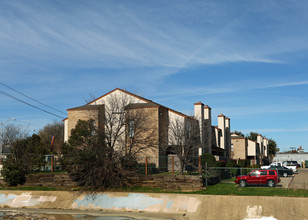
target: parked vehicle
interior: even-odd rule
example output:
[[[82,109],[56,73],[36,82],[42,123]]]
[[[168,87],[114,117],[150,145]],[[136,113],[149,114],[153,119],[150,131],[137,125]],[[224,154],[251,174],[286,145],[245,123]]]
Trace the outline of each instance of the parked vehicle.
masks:
[[[269,169],[269,167],[273,165],[276,166],[283,166],[282,162],[274,162],[269,165],[261,166],[261,169]]]
[[[297,172],[298,170],[297,169],[299,165],[297,162],[298,161],[285,161],[281,164],[284,166],[288,168],[293,170],[293,172]]]
[[[236,183],[240,185],[238,186],[245,187],[248,185],[266,185],[269,187],[273,187],[279,183],[281,181],[279,176],[277,172],[277,170],[253,170],[247,175],[241,175],[236,177],[235,183]]]
[[[272,165],[268,168],[272,170],[275,169],[278,171],[279,176],[288,177],[286,176],[293,175],[293,170],[283,166],[281,166]]]

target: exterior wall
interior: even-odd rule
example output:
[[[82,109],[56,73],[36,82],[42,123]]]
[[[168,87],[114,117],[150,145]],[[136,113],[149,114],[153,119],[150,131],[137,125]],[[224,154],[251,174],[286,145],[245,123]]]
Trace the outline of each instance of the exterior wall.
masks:
[[[211,108],[209,106],[205,106],[204,109],[204,126],[206,139],[205,141],[206,153],[212,153],[212,127],[211,112]]]
[[[305,161],[308,161],[308,153],[277,153],[273,159],[273,162],[277,162],[290,161],[297,161],[297,163],[301,164]]]
[[[90,103],[90,105],[99,105],[103,104],[108,105],[110,97],[114,96],[115,98],[120,100],[122,99],[126,99],[131,103],[147,103],[146,101],[132,95],[126,93],[118,89],[117,89],[113,91],[112,91]]]
[[[221,148],[221,138],[222,134],[221,133],[221,129],[220,129],[216,127],[214,127],[214,133],[213,131],[214,137],[212,139],[212,146],[215,146]]]
[[[263,159],[264,152],[263,137],[260,135],[258,135],[257,138],[257,142],[259,145],[260,151],[260,155]]]
[[[225,145],[226,153],[226,157],[229,158],[231,157],[231,134],[230,119],[226,117],[225,120]]]
[[[136,154],[139,162],[144,162],[147,155],[148,163],[154,163],[159,168],[159,131],[158,133],[159,125],[159,107],[152,107],[150,108],[142,108],[130,109],[129,112],[135,115],[141,115],[142,125],[136,128],[134,139],[134,145],[132,149],[133,152],[139,152]],[[127,135],[126,139],[128,144],[130,141],[130,137]],[[143,151],[139,149],[144,148]]]
[[[194,117],[197,121],[198,119],[200,134],[200,142],[201,144],[199,150],[199,156],[200,156],[205,153],[205,137],[204,120],[204,104],[200,102],[194,104]]]
[[[103,104],[100,108],[94,109],[76,109],[68,110],[68,116],[67,129],[68,127],[67,133],[67,137],[69,138],[71,134],[71,130],[75,128],[77,124],[78,120],[84,120],[86,121],[92,119],[94,120],[99,129],[103,129],[103,119],[104,111],[104,107]]]
[[[168,158],[166,148],[167,145],[168,147],[168,130],[169,118],[168,109],[166,108],[160,107],[159,110],[159,163],[160,167],[165,168],[169,167],[168,166]]]
[[[257,143],[253,141],[249,140],[248,141],[248,145],[247,156],[256,157],[257,155]]]
[[[269,156],[269,152],[268,139],[266,138],[265,137],[263,141],[264,147],[264,156],[268,158]]]
[[[220,148],[227,150],[226,149],[226,138],[225,127],[226,129],[225,120],[225,116],[222,114],[218,116],[218,128],[222,129],[221,130],[220,143]],[[227,154],[225,150],[224,157],[227,157]]]
[[[67,142],[69,137],[68,128],[68,118],[64,120],[64,142]]]
[[[231,158],[236,160],[239,159],[247,159],[247,139],[242,137],[232,137],[231,142],[233,146],[233,152],[231,152]]]
[[[175,123],[177,122],[185,124],[185,117],[182,116],[174,112],[169,110],[168,112],[169,124],[170,125],[171,123]],[[169,141],[172,139],[172,135],[171,126],[169,126],[168,131],[168,145],[170,145],[173,143]]]

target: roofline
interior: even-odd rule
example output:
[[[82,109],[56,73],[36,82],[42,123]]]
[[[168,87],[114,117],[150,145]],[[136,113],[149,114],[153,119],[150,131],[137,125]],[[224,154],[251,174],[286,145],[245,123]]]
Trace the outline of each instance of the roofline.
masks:
[[[258,142],[248,139],[248,141],[255,142],[253,143],[258,143]]]
[[[169,108],[168,109],[167,107],[168,111],[170,111],[185,118],[189,117],[188,116],[182,113],[181,113]]]
[[[134,96],[134,97],[144,101],[148,103],[152,103],[156,104],[160,107],[166,108],[167,110],[179,115],[183,117],[187,118],[188,116],[182,113],[169,108],[152,101],[152,100],[147,99],[134,94],[122,89],[118,88],[115,89],[105,94],[86,104],[87,105],[89,105],[106,96],[112,93],[117,90],[125,93],[129,95]]]
[[[67,111],[71,111],[82,110],[90,110],[94,109],[95,110],[100,108],[105,105],[103,104],[101,105],[96,105],[96,106],[94,105],[87,107],[87,105],[83,106],[81,106],[73,108],[67,109]]]
[[[89,105],[106,96],[118,90],[119,91],[126,93],[126,94],[134,96],[134,97],[149,103],[150,102],[152,101],[150,100],[149,100],[134,94],[122,89],[118,88],[115,89],[103,95],[92,101],[86,104]]]

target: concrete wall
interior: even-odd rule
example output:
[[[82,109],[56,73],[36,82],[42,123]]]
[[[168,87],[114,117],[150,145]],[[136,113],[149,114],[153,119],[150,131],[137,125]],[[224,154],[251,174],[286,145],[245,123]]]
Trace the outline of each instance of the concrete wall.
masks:
[[[0,208],[29,208],[52,209],[89,210],[96,210],[103,213],[107,211],[115,212],[142,213],[156,214],[158,216],[165,217],[167,216],[174,219],[187,219],[191,220],[202,219],[202,220],[223,219],[233,220],[238,219],[270,219],[272,220],[277,219],[281,220],[298,219],[303,220],[308,218],[307,208],[308,198],[249,196],[228,196],[181,194],[162,194],[140,193],[101,193],[93,196],[77,192],[57,191],[48,192],[36,191],[0,191]]]
[[[296,161],[300,164],[302,163],[300,162],[308,161],[308,153],[299,153],[295,154],[287,153],[277,153],[273,159],[274,162],[292,161]]]

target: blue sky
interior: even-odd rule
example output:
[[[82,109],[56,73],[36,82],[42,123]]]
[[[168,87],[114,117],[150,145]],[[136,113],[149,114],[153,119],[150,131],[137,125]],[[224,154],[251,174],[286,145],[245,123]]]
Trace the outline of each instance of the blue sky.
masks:
[[[308,13],[308,2],[304,1],[268,0],[264,1],[246,0],[221,1],[161,0],[149,1],[135,0],[66,1],[17,1],[1,0],[0,5],[0,76],[1,82],[43,103],[65,112],[69,108],[85,104],[85,99],[92,95],[98,97],[116,88],[121,88],[141,95],[176,110],[189,114],[193,111],[193,103],[200,101],[212,107],[213,123],[217,123],[216,116],[222,113],[231,118],[231,128],[246,133],[253,131],[275,140],[282,151],[294,147],[303,146],[308,152],[308,120],[307,116],[308,108]],[[0,94],[0,122],[6,122],[8,118],[16,118],[16,123],[28,125],[30,129],[38,130],[48,123],[61,119],[45,113]],[[0,84],[0,89],[32,104],[65,117],[61,114],[23,97]]]

